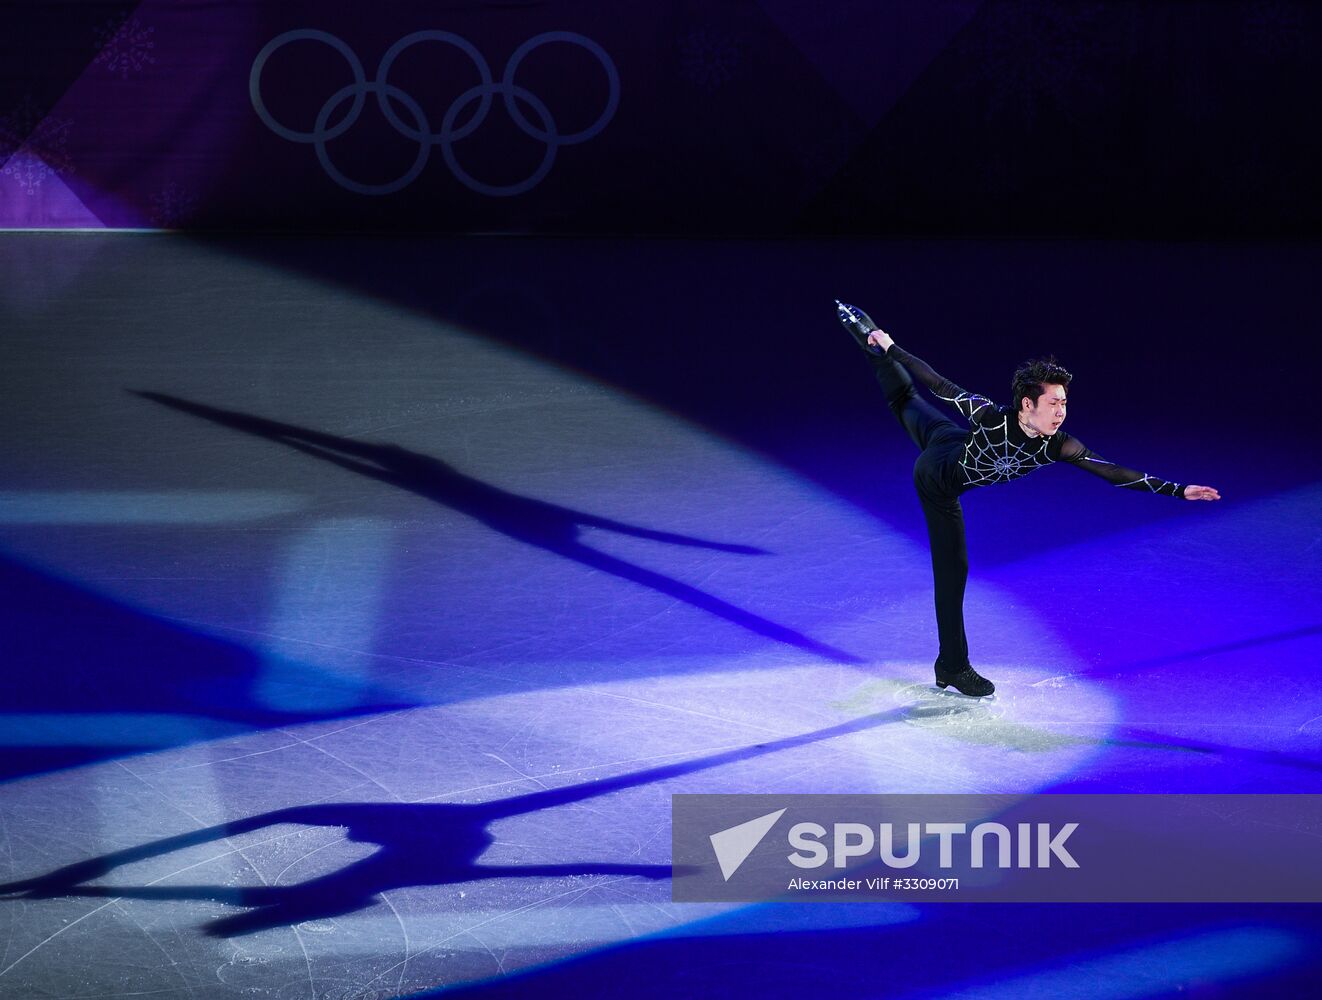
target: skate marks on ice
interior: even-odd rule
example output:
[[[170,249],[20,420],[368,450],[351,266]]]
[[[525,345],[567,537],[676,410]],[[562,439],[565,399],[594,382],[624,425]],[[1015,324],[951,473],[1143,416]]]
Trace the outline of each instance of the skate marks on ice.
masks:
[[[347,726],[337,719],[275,733],[251,734],[60,772],[12,785],[0,819],[8,844],[27,846],[4,860],[23,866],[4,890],[25,895],[3,901],[14,921],[9,961],[0,965],[0,992],[57,981],[68,994],[115,987],[125,970],[105,956],[88,972],[76,956],[104,951],[107,940],[131,960],[134,987],[167,992],[185,982],[221,997],[289,975],[303,953],[319,995],[342,975],[360,984],[378,975],[393,995],[507,973],[651,933],[677,931],[720,910],[671,906],[668,887],[670,795],[677,791],[850,791],[869,786],[871,774],[897,770],[882,732],[899,728],[896,708],[842,715],[825,709],[812,693],[853,681],[832,667],[678,674],[660,663],[654,678],[510,694],[380,715]],[[67,822],[70,803],[94,802],[113,795],[121,824],[98,830]],[[179,968],[152,965],[153,933],[178,941]]]
[[[997,683],[997,692],[992,698],[975,698],[936,688],[932,681],[918,682],[906,678],[931,674],[929,664],[883,664],[881,668],[898,676],[868,680],[836,707],[857,711],[866,706],[894,706],[900,709],[903,724],[912,729],[969,747],[998,747],[1010,754],[1090,754],[1108,745],[1108,739],[1098,736],[1098,726],[1103,734],[1117,721],[1114,703],[1101,686],[1079,681],[1068,691],[1047,692],[1035,687],[1025,672],[1003,667],[988,666],[984,671]],[[1078,732],[1083,725],[1091,732]]]
[[[994,698],[973,698],[936,688],[933,684],[878,677],[860,684],[834,707],[853,712],[898,706],[902,725],[941,742],[941,749],[929,745],[929,751],[951,768],[967,763],[969,775],[984,788],[977,762],[985,760],[988,749],[1003,750],[1005,760],[1012,760],[1021,779],[1032,780],[1034,766],[1025,763],[1033,758],[1052,763],[1046,770],[1063,775],[1077,764],[1107,752],[1122,751],[1140,754],[1143,760],[1181,766],[1192,754],[1213,764],[1226,757],[1295,770],[1322,770],[1322,763],[1296,754],[1253,751],[1125,723],[1104,684],[1081,675],[1055,676],[1035,681],[1027,672],[1001,667],[987,667],[998,686]],[[912,664],[895,664],[895,673],[917,674],[918,669]]]

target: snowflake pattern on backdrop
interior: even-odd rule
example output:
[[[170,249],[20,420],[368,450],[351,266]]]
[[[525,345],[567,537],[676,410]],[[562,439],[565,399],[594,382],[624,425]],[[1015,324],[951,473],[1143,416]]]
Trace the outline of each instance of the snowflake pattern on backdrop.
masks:
[[[133,73],[138,73],[157,61],[152,54],[155,47],[154,27],[143,25],[138,18],[122,13],[112,18],[96,29],[96,47],[98,52],[94,62],[125,80]]]
[[[197,202],[196,197],[173,181],[168,181],[160,191],[151,196],[151,222],[156,226],[167,229],[179,228],[191,217]]]
[[[74,169],[67,147],[72,121],[47,114],[31,95],[27,95],[12,111],[0,118],[0,158],[3,162],[2,175],[14,178],[28,195],[34,195],[48,177],[72,173]]]
[[[731,38],[713,33],[705,29],[699,29],[688,33],[679,42],[681,72],[685,79],[710,92],[714,92],[735,77],[740,61],[740,54],[736,42]]]

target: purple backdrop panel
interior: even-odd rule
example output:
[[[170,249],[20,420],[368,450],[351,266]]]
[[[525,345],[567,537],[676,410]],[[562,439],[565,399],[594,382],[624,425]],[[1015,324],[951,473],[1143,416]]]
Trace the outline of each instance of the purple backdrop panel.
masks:
[[[826,179],[903,85],[892,75],[855,93],[857,70],[827,82],[819,68],[832,69],[828,43],[814,27],[804,52],[785,35],[802,19],[781,8],[773,21],[755,2],[634,8],[623,18],[613,3],[561,3],[512,8],[401,3],[373,7],[311,3],[175,3],[150,0],[127,12],[117,5],[95,5],[80,48],[86,63],[70,80],[46,81],[44,101],[22,94],[24,80],[11,80],[0,224],[12,226],[317,227],[424,227],[454,229],[564,229],[636,219],[649,228],[690,225],[724,202],[786,222]],[[942,6],[917,51],[936,52],[973,4]],[[52,25],[37,23],[35,45],[64,45]],[[877,20],[856,7],[849,18]]]
[[[845,0],[811,6],[777,0],[621,5],[594,0],[528,4],[394,2],[372,5],[257,0],[224,2],[60,3],[7,3],[0,75],[0,226],[669,232],[1314,232],[1322,221],[1316,178],[1322,135],[1300,125],[1300,111],[1322,97],[1309,57],[1322,30],[1322,10],[1306,3],[1047,3],[1040,0],[952,0],[879,4]]]

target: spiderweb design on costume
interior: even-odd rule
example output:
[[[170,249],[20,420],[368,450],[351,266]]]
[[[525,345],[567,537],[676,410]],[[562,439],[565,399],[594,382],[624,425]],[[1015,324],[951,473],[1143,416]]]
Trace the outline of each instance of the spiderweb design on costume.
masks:
[[[1010,440],[1007,415],[997,424],[976,424],[968,437],[960,463],[964,473],[965,484],[969,486],[981,486],[1012,481],[1054,461],[1047,455],[1046,438],[1033,439],[1019,445]]]
[[[991,407],[994,415],[995,407],[991,400],[984,396],[969,392],[961,391],[955,396],[945,396],[941,392],[934,390],[934,394],[944,401],[953,404],[961,414],[969,420],[977,422],[981,413],[987,408]]]
[[[1179,497],[1181,485],[1160,478],[1126,469],[1088,452],[1078,458],[1076,462],[1086,462],[1107,468],[1103,470],[1087,469],[1097,473],[1119,488],[1145,489],[1151,493]],[[1139,476],[1124,482],[1117,480],[1128,476]]]
[[[925,362],[893,345],[887,353],[903,365],[937,397],[953,406],[973,425],[966,439],[960,463],[966,488],[1012,481],[1059,460],[1067,461],[1119,487],[1176,497],[1181,497],[1182,486],[1102,459],[1075,438],[1063,433],[1049,437],[1026,438],[1015,428],[1013,433],[1021,442],[1013,440],[1009,420],[1013,412],[996,406],[988,397],[969,392],[940,375]]]

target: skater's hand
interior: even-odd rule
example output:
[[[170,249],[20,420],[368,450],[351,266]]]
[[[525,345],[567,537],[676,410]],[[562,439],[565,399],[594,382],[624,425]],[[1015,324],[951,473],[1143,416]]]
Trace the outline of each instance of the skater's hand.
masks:
[[[1184,498],[1188,500],[1199,500],[1214,501],[1220,499],[1220,494],[1216,489],[1211,487],[1198,485],[1189,485],[1185,487]]]
[[[883,351],[888,351],[893,344],[892,338],[881,329],[877,329],[868,335],[868,342],[881,347]]]

